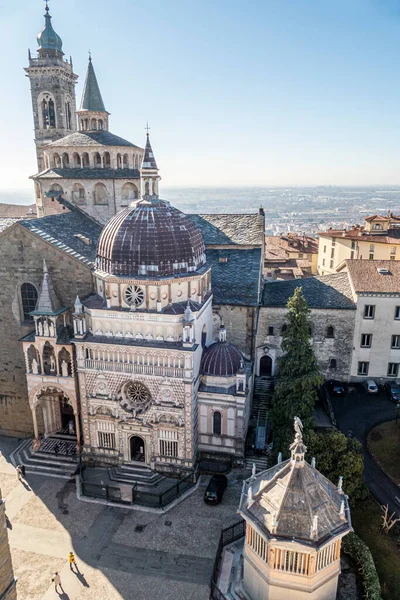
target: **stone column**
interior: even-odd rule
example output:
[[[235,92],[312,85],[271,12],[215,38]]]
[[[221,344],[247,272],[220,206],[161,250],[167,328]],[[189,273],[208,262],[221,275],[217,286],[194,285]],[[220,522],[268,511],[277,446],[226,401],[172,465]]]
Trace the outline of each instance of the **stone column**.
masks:
[[[36,406],[35,406],[31,409],[32,413],[33,425],[34,429],[34,433],[35,441],[39,441],[39,437],[37,419],[36,410]]]
[[[75,423],[75,427],[77,439],[77,447],[79,451],[81,448],[81,436],[80,431],[79,416],[78,412],[74,412]]]
[[[1,491],[0,493],[0,598],[3,600],[17,600],[16,581],[14,576],[8,539],[7,527],[5,515],[5,501],[1,497]]]

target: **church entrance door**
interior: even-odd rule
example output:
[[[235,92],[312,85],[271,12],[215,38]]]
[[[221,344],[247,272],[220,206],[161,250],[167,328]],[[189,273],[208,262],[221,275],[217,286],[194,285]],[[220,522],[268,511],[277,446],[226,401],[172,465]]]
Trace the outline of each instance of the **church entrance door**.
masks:
[[[131,461],[145,462],[146,457],[145,456],[145,443],[142,437],[138,436],[131,436],[130,441]]]
[[[272,359],[270,356],[266,355],[261,357],[260,362],[260,376],[269,377],[272,375]]]

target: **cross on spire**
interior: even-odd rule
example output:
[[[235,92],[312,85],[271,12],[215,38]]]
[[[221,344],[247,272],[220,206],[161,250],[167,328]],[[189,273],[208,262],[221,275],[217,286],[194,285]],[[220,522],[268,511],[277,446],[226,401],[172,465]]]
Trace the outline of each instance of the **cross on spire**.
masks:
[[[44,0],[45,4],[45,8],[46,12],[49,12],[49,8],[48,3],[49,0]]]
[[[149,125],[147,120],[145,129],[147,133],[147,135],[149,135],[150,126]]]

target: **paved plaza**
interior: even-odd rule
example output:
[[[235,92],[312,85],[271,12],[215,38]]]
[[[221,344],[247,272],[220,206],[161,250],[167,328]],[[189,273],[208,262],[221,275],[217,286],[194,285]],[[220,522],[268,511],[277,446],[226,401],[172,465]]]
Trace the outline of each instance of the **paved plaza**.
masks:
[[[60,479],[28,474],[27,484],[19,483],[8,456],[18,443],[10,438],[0,438],[0,487],[5,498],[9,537],[15,574],[18,579],[18,600],[92,600],[101,598],[107,600],[131,599],[136,600],[175,600],[180,597],[189,600],[207,600],[209,596],[209,583],[221,528],[229,525],[238,518],[236,514],[244,473],[236,471],[229,475],[230,482],[221,506],[207,506],[202,497],[209,477],[204,479],[194,493],[163,515],[78,501],[76,497],[75,483]],[[50,579],[55,571],[60,572],[64,593],[56,593]],[[68,563],[68,552],[73,550],[79,569],[77,574],[71,572]]]

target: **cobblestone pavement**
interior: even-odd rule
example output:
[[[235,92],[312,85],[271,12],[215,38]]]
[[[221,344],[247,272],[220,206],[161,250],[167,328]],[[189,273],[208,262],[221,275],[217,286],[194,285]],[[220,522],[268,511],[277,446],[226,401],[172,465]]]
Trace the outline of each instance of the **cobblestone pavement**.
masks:
[[[59,479],[29,475],[26,484],[19,483],[8,457],[17,441],[0,437],[0,485],[6,501],[6,511],[9,521],[9,536],[15,572],[18,579],[18,600],[98,600],[131,600],[178,600],[207,600],[209,596],[209,583],[221,528],[231,524],[237,517],[236,513],[244,474],[237,472],[232,473],[222,504],[216,507],[204,505],[203,494],[209,478],[201,482],[198,490],[167,513],[162,515],[77,501],[74,483]],[[57,594],[50,580],[55,569],[60,572],[64,593]],[[74,550],[79,570],[78,574],[70,571],[67,559],[69,550]]]

